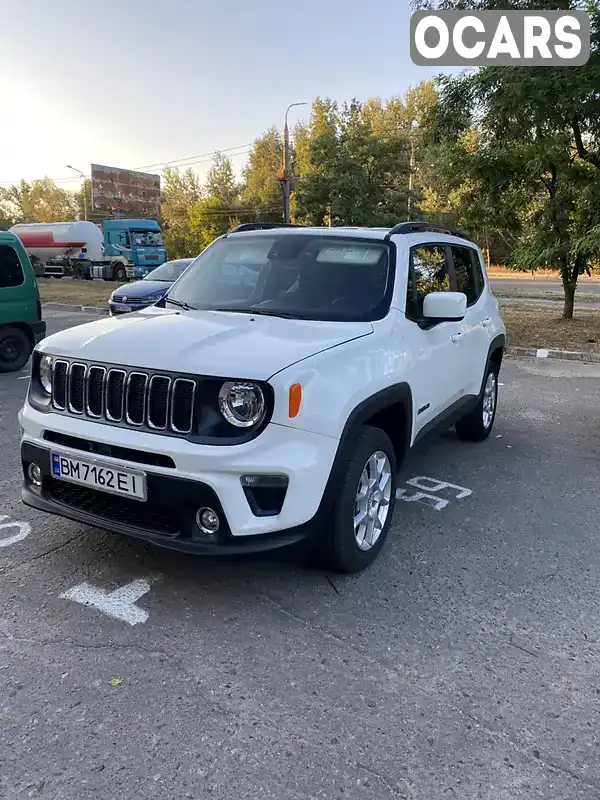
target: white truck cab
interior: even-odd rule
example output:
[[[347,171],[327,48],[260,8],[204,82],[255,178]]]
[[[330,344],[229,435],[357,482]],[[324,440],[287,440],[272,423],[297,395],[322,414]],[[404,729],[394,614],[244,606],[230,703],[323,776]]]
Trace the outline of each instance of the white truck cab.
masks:
[[[360,571],[375,559],[385,543],[394,510],[397,470],[417,441],[429,431],[454,425],[460,439],[484,441],[493,427],[506,332],[487,279],[481,250],[462,234],[426,222],[402,223],[391,229],[294,227],[268,224],[245,225],[211,243],[154,307],[72,328],[43,339],[34,352],[29,392],[20,416],[24,503],[41,510],[186,552],[220,554],[258,551],[291,544],[310,537],[331,568],[344,572]]]

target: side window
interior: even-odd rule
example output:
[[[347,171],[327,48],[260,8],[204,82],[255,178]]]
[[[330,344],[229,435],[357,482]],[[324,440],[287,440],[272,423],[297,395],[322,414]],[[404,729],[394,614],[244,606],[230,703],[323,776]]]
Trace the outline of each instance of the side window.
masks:
[[[446,247],[442,245],[429,244],[415,247],[411,250],[411,260],[407,291],[407,314],[413,318],[418,319],[422,318],[423,303],[425,296],[432,292],[447,291],[451,290],[446,253]]]
[[[19,286],[24,283],[24,274],[16,251],[9,245],[0,245],[0,288],[6,288]]]
[[[456,291],[463,292],[467,297],[467,305],[473,305],[478,299],[483,289],[483,277],[481,274],[481,281],[476,271],[476,264],[481,272],[481,266],[476,252],[470,248],[456,246],[452,246],[451,249],[456,280]]]
[[[475,251],[471,251],[472,262],[473,262],[476,278],[479,289],[479,294],[481,294],[485,287],[485,279],[481,261],[479,254]]]

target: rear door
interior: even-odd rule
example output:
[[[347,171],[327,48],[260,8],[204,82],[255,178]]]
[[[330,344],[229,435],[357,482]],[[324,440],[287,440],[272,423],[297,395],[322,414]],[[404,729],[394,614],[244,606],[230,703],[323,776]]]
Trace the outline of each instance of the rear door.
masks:
[[[431,292],[454,291],[451,276],[449,248],[446,244],[427,243],[411,247],[407,293],[406,317],[413,325],[409,331],[412,362],[413,417],[415,433],[440,417],[464,395],[465,368],[461,332],[462,322],[433,322],[425,320],[422,315],[424,298]]]
[[[480,390],[492,336],[492,322],[487,305],[489,294],[486,290],[483,270],[478,252],[469,246],[450,245],[452,267],[457,291],[462,292],[467,296],[467,312],[461,325],[463,354],[465,358],[465,381],[468,394],[478,394]]]
[[[17,249],[11,244],[0,239],[0,324],[9,324],[17,322],[23,322],[30,323],[37,320],[38,314],[37,302],[38,295],[32,269],[28,263],[24,269]]]

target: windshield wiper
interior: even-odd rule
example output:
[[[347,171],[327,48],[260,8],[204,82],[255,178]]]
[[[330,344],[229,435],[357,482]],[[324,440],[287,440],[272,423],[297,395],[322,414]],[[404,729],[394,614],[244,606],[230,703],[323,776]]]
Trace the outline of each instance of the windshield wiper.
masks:
[[[187,303],[183,302],[167,297],[162,299],[166,302],[174,305],[185,310],[198,310],[196,307],[192,306]]]
[[[266,309],[241,309],[229,307],[218,307],[207,309],[212,311],[257,315],[270,316],[288,319],[303,319],[301,315],[281,311]]]

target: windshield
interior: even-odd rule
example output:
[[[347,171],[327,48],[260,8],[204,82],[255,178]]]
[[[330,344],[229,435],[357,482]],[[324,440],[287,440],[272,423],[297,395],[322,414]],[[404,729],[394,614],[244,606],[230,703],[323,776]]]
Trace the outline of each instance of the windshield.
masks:
[[[131,231],[132,245],[139,247],[154,247],[163,246],[162,234],[158,231],[150,230],[137,230],[135,231]]]
[[[178,260],[164,263],[164,264],[152,270],[143,280],[157,281],[174,282],[192,261],[192,259],[187,260]]]
[[[279,315],[287,317],[328,321],[355,321],[381,319],[387,312],[391,303],[390,244],[378,240],[307,234],[288,234],[258,235],[250,233],[231,235],[214,243],[198,257],[168,294],[165,302],[196,309]]]

